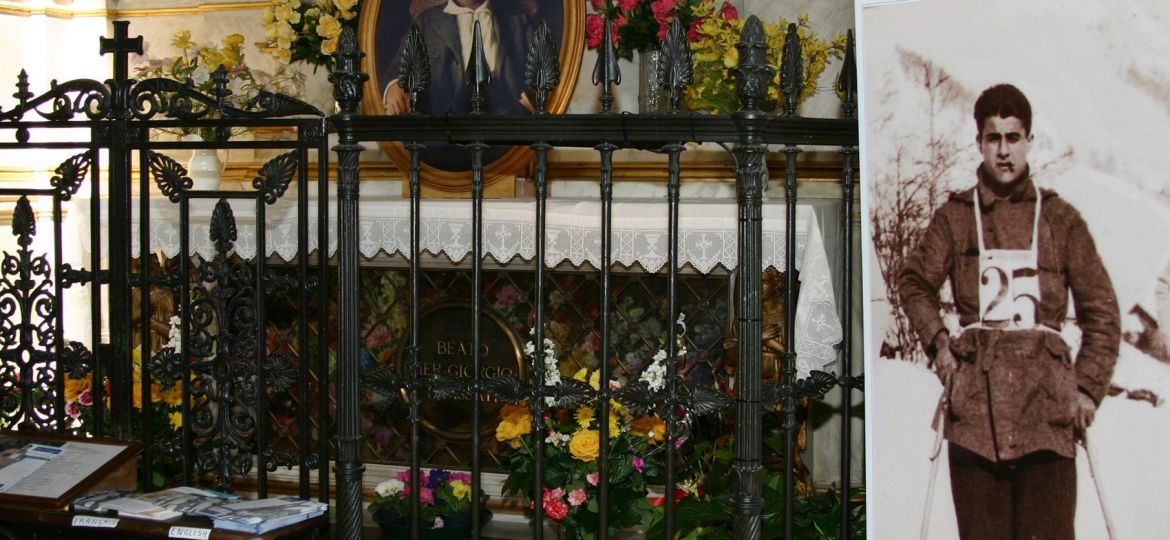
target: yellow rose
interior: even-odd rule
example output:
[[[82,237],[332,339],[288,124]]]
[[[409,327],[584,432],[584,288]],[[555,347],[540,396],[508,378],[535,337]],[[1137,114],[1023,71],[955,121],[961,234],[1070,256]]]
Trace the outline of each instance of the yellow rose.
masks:
[[[281,21],[293,24],[299,23],[301,20],[301,16],[300,12],[296,11],[295,7],[290,4],[285,4],[277,7],[274,11],[274,16],[277,21]]]
[[[357,0],[333,0],[334,4],[339,10],[343,11],[347,11],[353,9],[357,3]]]
[[[322,54],[329,55],[334,54],[337,48],[338,44],[338,39],[333,38],[331,39],[327,39],[321,42],[321,46],[320,47]]]
[[[467,498],[470,491],[470,486],[469,486],[461,480],[455,480],[450,482],[450,486],[452,487],[454,496],[458,499],[462,499]]]
[[[229,34],[222,39],[222,44],[226,46],[236,46],[244,44],[245,37],[240,34]]]
[[[318,21],[316,29],[316,33],[320,36],[327,39],[334,39],[339,36],[341,29],[340,22],[333,16],[326,14],[322,14]]]
[[[580,461],[587,462],[595,460],[599,455],[599,435],[597,430],[578,430],[571,438],[569,444],[570,452],[574,458]]]
[[[181,428],[183,424],[182,413],[177,411],[169,414],[169,418],[172,429],[177,430]]]
[[[500,411],[501,420],[497,426],[496,433],[497,440],[502,441],[508,441],[516,439],[531,432],[532,415],[527,406],[521,405],[513,405],[505,404]]]

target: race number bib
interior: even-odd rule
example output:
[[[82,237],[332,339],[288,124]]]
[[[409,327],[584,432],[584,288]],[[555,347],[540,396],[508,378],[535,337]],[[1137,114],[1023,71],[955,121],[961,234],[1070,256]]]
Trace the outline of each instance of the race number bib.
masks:
[[[1038,309],[1040,294],[1038,272],[1036,266],[1036,252],[1031,250],[993,250],[982,251],[980,258],[980,267],[979,296],[981,320],[985,324],[1014,329],[1029,329],[1035,327],[1038,316]]]

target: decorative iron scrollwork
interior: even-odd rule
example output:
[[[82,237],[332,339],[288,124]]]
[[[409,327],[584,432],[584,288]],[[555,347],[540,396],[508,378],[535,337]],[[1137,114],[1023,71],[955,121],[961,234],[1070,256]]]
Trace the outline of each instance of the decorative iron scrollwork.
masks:
[[[774,411],[777,406],[784,404],[787,398],[792,397],[798,401],[808,397],[817,400],[823,399],[826,393],[842,383],[833,375],[824,371],[814,370],[806,378],[797,380],[791,383],[782,384],[778,383],[769,383],[764,385],[761,390],[761,406],[765,412]]]
[[[416,111],[418,98],[430,85],[429,73],[430,69],[425,40],[416,24],[412,24],[403,47],[401,75],[398,83],[409,96],[410,112]]]
[[[532,36],[532,45],[527,53],[525,67],[525,82],[531,90],[532,102],[537,113],[546,113],[548,97],[551,92],[558,84],[560,67],[556,44],[546,23],[542,21]]]
[[[81,379],[92,372],[93,364],[93,358],[92,354],[84,344],[76,341],[70,341],[62,348],[59,366],[64,373],[69,377],[75,379]]]
[[[50,180],[50,184],[56,191],[57,198],[63,201],[71,200],[72,195],[76,194],[87,175],[94,158],[94,150],[90,150],[71,157],[55,169],[55,174]]]
[[[192,430],[198,472],[212,475],[218,489],[230,489],[232,476],[246,476],[251,470],[255,431],[257,426],[257,402],[260,389],[254,357],[257,349],[255,280],[251,266],[234,255],[234,245],[237,235],[235,220],[227,200],[220,199],[213,210],[210,235],[216,247],[214,259],[200,263],[197,268],[198,280],[194,287],[188,322],[190,331],[191,377],[189,388],[191,403],[189,424]]]
[[[785,115],[793,117],[796,113],[797,102],[803,87],[803,67],[802,50],[796,23],[789,23],[786,33],[782,59],[780,89],[786,100]]]
[[[736,45],[739,55],[739,64],[730,71],[737,77],[737,93],[743,110],[753,111],[759,109],[761,102],[767,91],[767,86],[775,72],[773,68],[767,65],[767,55],[768,49],[762,23],[757,16],[751,15],[746,21],[739,41]]]
[[[0,423],[8,427],[18,426],[29,429],[52,429],[57,423],[54,413],[58,368],[53,366],[56,359],[56,301],[51,267],[45,255],[35,255],[30,249],[36,230],[35,217],[27,196],[21,196],[17,202],[13,217],[12,231],[19,247],[14,255],[4,251],[0,269],[0,396]]]
[[[12,95],[18,100],[17,106],[8,111],[0,112],[0,121],[18,122],[23,120],[26,113],[32,111],[42,118],[54,122],[66,122],[78,114],[83,114],[89,119],[94,120],[104,118],[110,110],[111,93],[108,87],[98,81],[87,79],[80,79],[59,83],[55,80],[51,81],[49,91],[37,97],[30,90],[27,72],[22,69],[18,77],[17,92]],[[51,103],[49,111],[42,111],[39,107],[46,103]],[[27,142],[27,130],[21,128],[24,133],[22,142]],[[18,132],[18,140],[22,137]]]
[[[274,204],[286,191],[298,167],[297,151],[293,151],[276,157],[264,164],[259,171],[259,175],[252,181],[252,186],[262,194],[264,202],[269,205]]]
[[[146,156],[149,172],[151,176],[163,195],[167,197],[173,203],[178,203],[181,198],[181,193],[192,188],[193,182],[185,168],[175,160],[166,155],[148,150],[143,150]]]
[[[685,87],[693,82],[693,58],[686,32],[683,28],[680,19],[675,19],[670,26],[666,37],[662,44],[664,59],[658,66],[656,77],[658,86],[665,87],[670,90],[672,111],[677,112],[681,109],[682,94]]]

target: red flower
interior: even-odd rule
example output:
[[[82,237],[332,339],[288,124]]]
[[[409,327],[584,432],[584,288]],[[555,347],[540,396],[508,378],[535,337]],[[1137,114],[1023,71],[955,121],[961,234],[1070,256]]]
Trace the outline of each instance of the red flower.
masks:
[[[604,28],[604,21],[598,14],[587,14],[585,23],[586,45],[590,48],[595,48],[600,45]]]
[[[591,0],[591,4],[592,4],[595,10],[603,10],[606,6],[606,0]]]
[[[615,45],[618,43],[619,37],[619,30],[627,24],[628,24],[628,20],[625,14],[618,14],[611,23],[612,35],[612,39]]]
[[[653,0],[650,5],[651,10],[654,20],[661,26],[666,26],[669,22],[671,13],[676,7],[676,0]]]
[[[626,11],[631,11],[637,7],[641,0],[618,0],[618,5],[621,10]]]
[[[689,29],[687,38],[689,42],[695,42],[699,40],[704,37],[700,30],[700,27],[703,22],[703,19],[697,19],[691,22]]]
[[[739,17],[738,12],[735,6],[726,1],[725,1],[720,9],[720,13],[722,17],[726,20],[737,20]]]
[[[568,506],[562,499],[563,493],[563,489],[551,490],[544,488],[542,500],[543,507],[547,515],[557,521],[563,520],[567,515],[569,510]]]
[[[660,42],[665,40],[669,30],[669,24],[661,24],[659,30],[657,38]]]

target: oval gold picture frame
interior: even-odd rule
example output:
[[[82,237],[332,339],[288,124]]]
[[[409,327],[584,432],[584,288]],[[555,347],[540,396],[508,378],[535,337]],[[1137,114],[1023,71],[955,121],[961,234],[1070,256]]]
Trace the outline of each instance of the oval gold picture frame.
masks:
[[[361,110],[364,114],[383,115],[387,113],[382,102],[382,92],[389,81],[380,81],[380,62],[391,62],[393,57],[379,59],[377,28],[382,8],[399,10],[406,21],[412,21],[414,15],[421,10],[411,5],[422,2],[432,5],[440,5],[444,2],[421,0],[367,0],[362,4],[358,33],[359,45],[366,54],[362,61],[362,70],[370,76],[364,84]],[[562,114],[567,108],[579,74],[584,48],[584,3],[579,0],[559,0],[562,7],[562,33],[559,50],[560,82],[550,94],[547,108],[550,114]],[[484,193],[512,193],[514,186],[502,184],[525,170],[533,157],[532,149],[525,147],[513,147],[497,159],[484,164]],[[471,171],[447,171],[423,162],[420,167],[423,196],[440,196],[453,197],[466,196],[470,193]],[[400,141],[379,141],[379,145],[398,169],[405,175],[410,165],[409,154]],[[396,44],[401,40],[401,36],[388,35],[380,37]],[[526,0],[541,4],[556,4],[558,0]],[[410,27],[408,22],[396,26]]]

